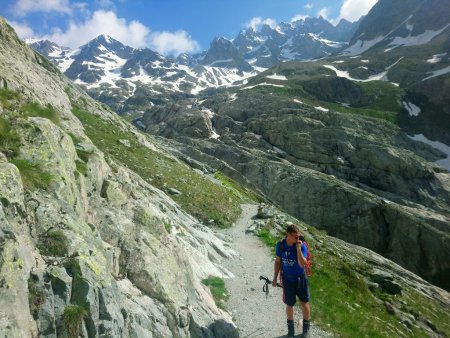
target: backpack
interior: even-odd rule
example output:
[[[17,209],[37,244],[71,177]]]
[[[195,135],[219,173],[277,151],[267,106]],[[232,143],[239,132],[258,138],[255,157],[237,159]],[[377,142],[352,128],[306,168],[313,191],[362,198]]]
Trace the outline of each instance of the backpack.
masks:
[[[305,240],[306,239],[302,236],[299,237],[306,246],[307,250],[306,264],[304,268],[307,276],[309,277],[312,276],[312,257],[310,253],[309,247]],[[278,242],[279,244],[281,254],[283,251],[283,240],[282,240]],[[281,270],[281,274],[282,274],[282,268]],[[281,279],[281,275],[280,276]]]

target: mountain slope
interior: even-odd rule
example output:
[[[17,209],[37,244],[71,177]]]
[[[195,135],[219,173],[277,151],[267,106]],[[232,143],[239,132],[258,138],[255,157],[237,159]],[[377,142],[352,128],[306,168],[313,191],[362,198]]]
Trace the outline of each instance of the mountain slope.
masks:
[[[183,210],[188,210],[201,219],[212,220],[218,224],[229,224],[239,213],[239,199],[232,193],[163,152],[147,137],[138,133],[115,114],[103,108],[71,83],[47,60],[19,41],[11,27],[1,17],[0,22],[1,51],[0,128],[0,252],[0,331],[7,336],[58,336],[78,332],[83,337],[92,336],[210,336],[217,332],[234,337],[237,333],[228,314],[217,308],[210,293],[200,280],[209,276],[227,276],[228,272],[216,265],[220,257],[234,255],[210,230]],[[159,175],[153,178],[136,172],[145,161],[154,161],[152,173]],[[92,142],[82,124],[86,119],[95,124],[96,143]],[[169,193],[177,180],[183,179],[173,199],[149,183],[153,183]],[[225,197],[223,201],[210,203],[209,193]],[[126,163],[119,155],[128,153],[142,156],[136,161],[128,155]],[[207,188],[207,192],[191,190],[195,186]],[[195,198],[187,197],[190,192],[195,193]]]

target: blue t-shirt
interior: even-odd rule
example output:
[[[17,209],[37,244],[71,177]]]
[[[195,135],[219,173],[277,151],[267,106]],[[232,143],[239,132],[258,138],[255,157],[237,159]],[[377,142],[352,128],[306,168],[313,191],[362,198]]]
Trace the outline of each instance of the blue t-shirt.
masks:
[[[283,244],[283,251],[281,253],[280,242],[277,243],[276,248],[276,256],[281,257],[282,270],[283,276],[286,280],[291,281],[297,281],[297,277],[304,275],[304,270],[299,264],[297,260],[297,252],[296,245],[288,246],[284,238],[282,242]],[[306,243],[302,243],[301,248],[302,253],[305,258],[307,257],[307,248],[305,244]]]

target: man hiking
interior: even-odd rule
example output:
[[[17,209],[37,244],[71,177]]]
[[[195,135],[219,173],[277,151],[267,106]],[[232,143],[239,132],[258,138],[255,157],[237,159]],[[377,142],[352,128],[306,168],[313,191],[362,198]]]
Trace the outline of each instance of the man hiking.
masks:
[[[306,259],[308,251],[306,243],[302,242],[299,229],[294,223],[286,228],[286,236],[283,240],[278,242],[276,246],[276,259],[274,265],[274,276],[272,282],[272,286],[276,286],[279,273],[281,273],[281,281],[283,289],[283,301],[286,305],[288,333],[287,337],[294,337],[295,333],[294,320],[294,306],[296,302],[296,297],[300,298],[300,305],[302,310],[303,320],[303,330],[302,337],[309,337],[310,321],[310,303],[309,305],[310,296],[307,277],[305,271],[307,263]]]

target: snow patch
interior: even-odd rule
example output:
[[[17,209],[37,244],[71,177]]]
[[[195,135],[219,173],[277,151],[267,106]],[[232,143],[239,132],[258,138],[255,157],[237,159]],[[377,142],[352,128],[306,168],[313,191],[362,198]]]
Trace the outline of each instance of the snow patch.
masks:
[[[410,102],[403,101],[402,103],[404,108],[408,111],[410,116],[417,116],[419,115],[421,111],[420,107],[417,106]]]
[[[256,85],[252,86],[248,86],[240,89],[242,90],[251,89],[256,87],[259,86],[268,86],[279,87],[283,87],[281,88],[285,87],[284,85],[280,85],[269,83],[263,82],[265,83],[260,83]]]
[[[329,110],[329,109],[319,106],[315,106],[317,107],[313,107],[316,109],[324,112],[328,112]]]
[[[237,93],[232,93],[234,94],[230,95],[229,100],[228,102],[232,102],[236,100],[237,98]]]
[[[386,77],[387,71],[385,71],[381,73],[373,75],[366,79],[360,79],[352,78],[349,73],[348,71],[342,71],[331,65],[323,65],[323,67],[333,70],[339,78],[340,77],[347,78],[347,79],[358,82],[367,82],[379,80],[384,80]]]
[[[277,75],[276,73],[271,75],[266,76],[266,78],[271,79],[277,80],[281,80],[285,81],[287,80],[286,76],[282,75]]]
[[[305,103],[299,100],[295,99],[293,101],[300,104],[304,104]]]
[[[431,75],[423,79],[422,81],[424,81],[434,77],[440,76],[446,74],[450,72],[450,66],[448,66],[444,68],[436,71],[431,72]]]
[[[351,56],[360,54],[366,51],[380,42],[384,39],[384,36],[378,36],[378,37],[372,40],[365,41],[361,40],[359,40],[354,44],[348,48],[343,51],[343,53],[348,55]]]
[[[440,54],[436,54],[432,56],[433,57],[425,61],[428,63],[434,64],[440,62],[441,60],[447,53],[444,53]]]
[[[441,29],[436,31],[427,30],[423,33],[419,35],[415,36],[408,35],[407,37],[395,37],[393,41],[387,46],[391,48],[385,49],[385,52],[391,50],[400,46],[413,46],[426,44],[432,40],[432,39],[438,35],[448,27],[450,26],[450,24],[448,24]]]
[[[413,136],[409,136],[411,139],[425,143],[441,151],[447,155],[446,159],[441,159],[435,162],[433,162],[437,164],[440,166],[445,168],[450,171],[450,146],[438,141],[432,141],[428,139],[422,134],[417,134]]]

